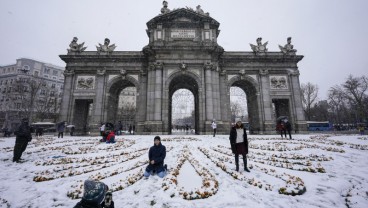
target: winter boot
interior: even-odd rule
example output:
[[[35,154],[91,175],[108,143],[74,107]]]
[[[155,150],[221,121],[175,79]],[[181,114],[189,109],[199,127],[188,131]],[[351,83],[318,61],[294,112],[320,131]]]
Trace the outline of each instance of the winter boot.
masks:
[[[246,156],[243,156],[244,168],[244,169],[246,172],[250,172],[250,171],[247,167],[247,160]]]
[[[165,171],[167,171],[167,164],[165,164],[164,167]]]
[[[239,171],[239,157],[237,154],[235,157],[236,171]]]

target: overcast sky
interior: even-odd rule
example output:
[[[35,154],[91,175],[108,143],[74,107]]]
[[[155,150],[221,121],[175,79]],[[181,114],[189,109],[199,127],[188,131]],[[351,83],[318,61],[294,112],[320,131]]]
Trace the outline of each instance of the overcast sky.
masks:
[[[268,47],[269,51],[279,51],[278,44],[284,45],[288,36],[292,37],[294,48],[298,50],[297,54],[306,56],[299,64],[301,83],[311,82],[320,85],[320,98],[325,98],[328,90],[331,86],[342,83],[349,74],[356,76],[367,75],[368,67],[368,10],[368,0],[259,0],[255,1],[237,0],[168,0],[170,9],[188,6],[194,8],[199,4],[205,12],[209,12],[211,16],[219,22],[221,31],[218,42],[227,51],[251,51],[249,43],[255,43],[257,37],[263,37],[263,42],[269,41]],[[66,64],[57,56],[65,53],[72,38],[76,36],[88,46],[87,50],[96,50],[95,45],[107,37],[118,46],[116,50],[129,51],[141,50],[149,41],[145,31],[147,22],[159,13],[162,6],[162,0],[112,0],[108,1],[88,0],[0,0],[0,46],[0,65],[13,64],[17,58],[24,57],[31,58],[61,66]]]

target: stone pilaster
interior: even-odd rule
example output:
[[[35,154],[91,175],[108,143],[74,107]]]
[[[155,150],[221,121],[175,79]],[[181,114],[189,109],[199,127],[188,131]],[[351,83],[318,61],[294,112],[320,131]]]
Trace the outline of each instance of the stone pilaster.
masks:
[[[209,67],[205,67],[205,95],[206,109],[205,107],[206,113],[206,121],[212,121],[213,119],[213,101],[212,90],[213,92],[212,83],[212,69]]]
[[[269,73],[267,69],[261,69],[259,73],[260,75],[261,86],[262,104],[261,108],[262,113],[263,127],[265,133],[270,133],[274,131],[275,122],[272,119],[272,104],[270,96],[270,94]]]
[[[98,70],[97,73],[95,87],[95,97],[93,105],[94,105],[94,110],[93,117],[92,121],[93,123],[89,125],[94,125],[98,126],[100,123],[104,121],[103,115],[104,111],[105,101],[104,97],[105,93],[104,90],[105,92],[104,86],[105,88],[105,78],[106,70],[104,69],[100,70]]]
[[[74,83],[73,81],[75,76],[74,75],[74,70],[71,70],[67,67],[65,71],[64,72],[64,86],[63,95],[61,103],[59,118],[59,120],[67,121],[67,123],[71,123],[71,112],[73,104],[72,96],[73,96]]]
[[[305,132],[307,131],[307,127],[305,119],[304,110],[303,110],[300,86],[299,77],[300,72],[296,69],[288,73],[289,77],[292,96],[293,109],[292,109],[294,117],[293,119],[294,123],[294,127],[295,131],[300,132]]]
[[[154,110],[154,120],[157,121],[161,121],[162,119],[162,102],[161,104],[162,98],[162,85],[163,81],[162,80],[162,72],[163,68],[162,64],[156,64],[155,68],[156,72],[155,81],[154,102],[155,107]]]

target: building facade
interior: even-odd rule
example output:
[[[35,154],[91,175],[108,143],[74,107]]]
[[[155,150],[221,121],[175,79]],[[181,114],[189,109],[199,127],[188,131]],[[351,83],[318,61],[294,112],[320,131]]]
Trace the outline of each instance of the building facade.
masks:
[[[64,68],[32,59],[25,58],[21,58],[16,60],[15,64],[0,66],[0,127],[4,128],[13,129],[20,123],[20,119],[23,117],[31,116],[31,122],[35,122],[47,117],[51,114],[54,114],[54,119],[58,114],[64,82]]]
[[[118,106],[118,97],[121,91],[127,87],[136,86],[137,97],[136,132],[144,134],[170,134],[172,127],[172,97],[174,92],[179,89],[187,89],[193,93],[194,97],[195,133],[200,134],[208,134],[212,133],[211,122],[216,119],[219,133],[228,133],[230,126],[231,115],[230,108],[230,87],[237,86],[244,90],[247,96],[247,103],[249,114],[249,122],[254,132],[265,133],[273,133],[277,116],[288,116],[295,130],[300,132],[306,130],[306,123],[302,107],[299,78],[299,73],[297,64],[304,56],[297,55],[289,38],[286,46],[280,46],[280,52],[268,52],[266,43],[262,44],[262,38],[258,38],[256,43],[250,46],[251,51],[241,51],[237,52],[225,51],[217,42],[220,32],[219,28],[220,24],[201,9],[182,8],[171,11],[164,6],[162,13],[147,22],[148,45],[140,51],[114,51],[116,46],[106,39],[104,45],[100,44],[96,51],[84,51],[83,44],[77,44],[73,38],[68,54],[59,56],[66,64],[63,100],[60,115],[62,119],[75,124],[77,129],[81,130],[87,126],[97,131],[100,122],[117,122],[115,113]]]

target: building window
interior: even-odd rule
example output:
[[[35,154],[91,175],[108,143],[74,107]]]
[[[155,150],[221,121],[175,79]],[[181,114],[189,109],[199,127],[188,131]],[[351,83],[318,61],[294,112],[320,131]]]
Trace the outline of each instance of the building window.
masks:
[[[45,95],[46,93],[46,91],[42,89],[40,93],[41,95]]]
[[[35,71],[34,74],[35,77],[38,77],[39,73],[38,71]]]
[[[58,71],[57,70],[53,70],[53,75],[56,76],[58,75]]]
[[[44,74],[49,74],[50,73],[50,69],[48,68],[44,68]]]
[[[13,79],[11,79],[10,82],[10,84],[13,84]]]
[[[51,88],[55,88],[55,84],[53,84],[52,83]]]
[[[51,91],[50,94],[50,96],[53,96],[51,97],[55,96],[55,92],[53,91]]]

